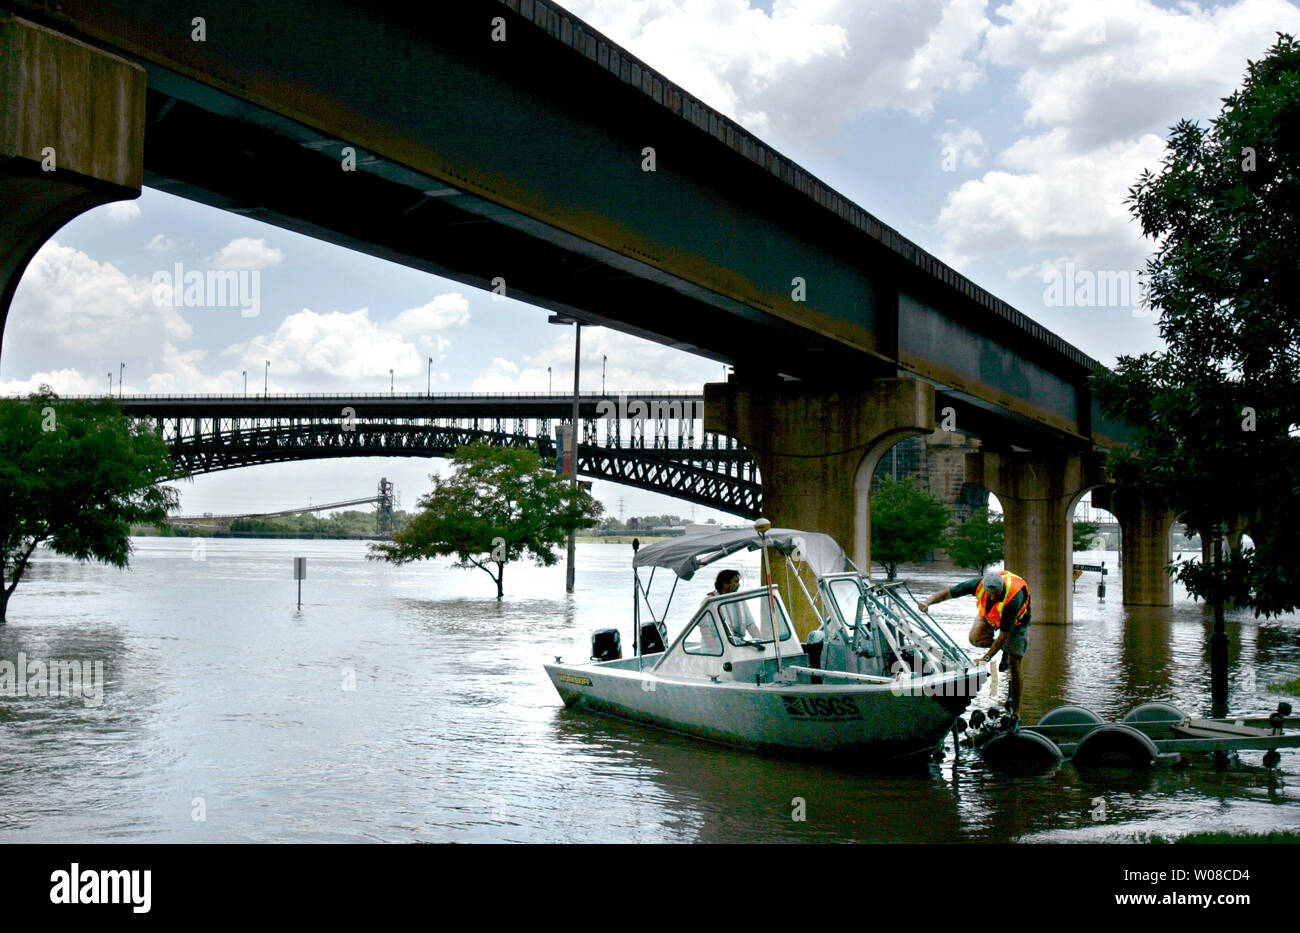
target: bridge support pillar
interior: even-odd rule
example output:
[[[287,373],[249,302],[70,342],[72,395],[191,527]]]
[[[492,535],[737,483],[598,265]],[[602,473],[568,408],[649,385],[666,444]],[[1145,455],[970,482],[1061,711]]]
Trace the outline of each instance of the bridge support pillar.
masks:
[[[1031,595],[1033,624],[1072,622],[1072,547],[1074,509],[1084,492],[1104,484],[1101,455],[1084,452],[1049,454],[1018,453],[984,450],[967,455],[967,482],[980,484],[998,497],[1004,512],[1004,567],[1027,580]]]
[[[26,266],[48,238],[73,217],[101,204],[138,197],[142,185],[146,78],[143,68],[0,10],[0,159],[0,341],[11,301]]]
[[[870,481],[880,457],[902,438],[934,431],[934,387],[918,380],[890,378],[852,386],[826,386],[799,382],[710,384],[705,386],[705,430],[735,437],[751,452],[758,466],[762,482],[764,515],[778,527],[790,527],[831,534],[864,572],[870,569]]]
[[[1132,492],[1108,487],[1092,492],[1093,506],[1105,509],[1115,515],[1120,527],[1123,576],[1122,597],[1124,606],[1172,606],[1171,577],[1164,571],[1172,557],[1171,532],[1175,516],[1174,512]]]

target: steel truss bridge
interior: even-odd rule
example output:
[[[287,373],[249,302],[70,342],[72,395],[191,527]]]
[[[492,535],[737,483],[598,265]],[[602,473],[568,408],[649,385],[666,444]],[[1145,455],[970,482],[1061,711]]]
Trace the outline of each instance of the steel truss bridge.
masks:
[[[498,446],[531,448],[549,462],[556,462],[558,431],[572,420],[572,395],[516,394],[129,396],[116,398],[128,414],[153,421],[181,472],[195,474],[294,460],[371,456],[450,457],[458,447],[482,441]],[[580,441],[576,457],[578,474],[652,491],[745,517],[757,517],[761,510],[761,487],[753,457],[732,438],[703,432],[703,396],[687,394],[625,393],[618,395],[591,395],[579,397]]]

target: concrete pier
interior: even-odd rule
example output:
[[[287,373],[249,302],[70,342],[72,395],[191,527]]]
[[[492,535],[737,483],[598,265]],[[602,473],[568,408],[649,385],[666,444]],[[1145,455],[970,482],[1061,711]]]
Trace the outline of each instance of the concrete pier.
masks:
[[[821,531],[834,537],[862,570],[870,569],[870,482],[881,456],[902,438],[934,431],[934,389],[929,383],[903,378],[883,379],[854,386],[830,386],[796,382],[730,383],[705,385],[705,430],[735,437],[752,453],[759,467],[763,488],[764,514],[777,526]]]
[[[1102,455],[1085,452],[1042,454],[983,450],[967,457],[967,481],[981,485],[998,497],[1004,511],[1004,556],[1006,569],[1024,578],[1030,588],[1033,623],[1069,623],[1072,619],[1072,548],[1074,508],[1084,493],[1105,483],[1102,471]]]
[[[1092,504],[1114,514],[1120,526],[1121,538],[1120,544],[1123,573],[1122,598],[1124,606],[1172,606],[1171,578],[1164,570],[1172,558],[1171,530],[1176,517],[1174,512],[1151,502],[1129,491],[1107,487],[1093,491]]]
[[[146,75],[140,67],[25,20],[0,11],[0,195],[0,349],[5,319],[20,278],[34,254],[60,227],[79,214],[108,202],[138,198],[142,185]]]

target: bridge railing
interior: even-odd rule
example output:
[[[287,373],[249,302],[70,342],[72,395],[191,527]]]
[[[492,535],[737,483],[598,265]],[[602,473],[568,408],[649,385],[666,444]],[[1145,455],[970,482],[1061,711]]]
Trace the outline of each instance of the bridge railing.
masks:
[[[252,401],[266,400],[289,401],[309,401],[347,399],[389,399],[401,401],[410,401],[446,399],[543,399],[560,402],[573,400],[573,393],[535,392],[495,392],[425,393],[409,394],[352,392],[348,393],[244,393],[191,395],[155,394],[112,395],[106,394],[76,395],[62,395],[60,399],[81,401],[102,400],[133,401]],[[701,399],[703,394],[697,388],[685,390],[626,391],[599,393],[581,393],[579,400],[605,400],[616,401],[621,397],[631,400],[640,399]],[[27,395],[11,395],[7,398],[23,400]]]

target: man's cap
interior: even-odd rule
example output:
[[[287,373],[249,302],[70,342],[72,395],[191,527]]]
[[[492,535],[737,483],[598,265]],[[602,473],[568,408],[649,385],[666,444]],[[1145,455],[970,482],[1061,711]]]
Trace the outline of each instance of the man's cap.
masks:
[[[1000,573],[996,572],[988,572],[983,578],[983,588],[991,593],[1001,593],[1004,589],[1004,581]]]

